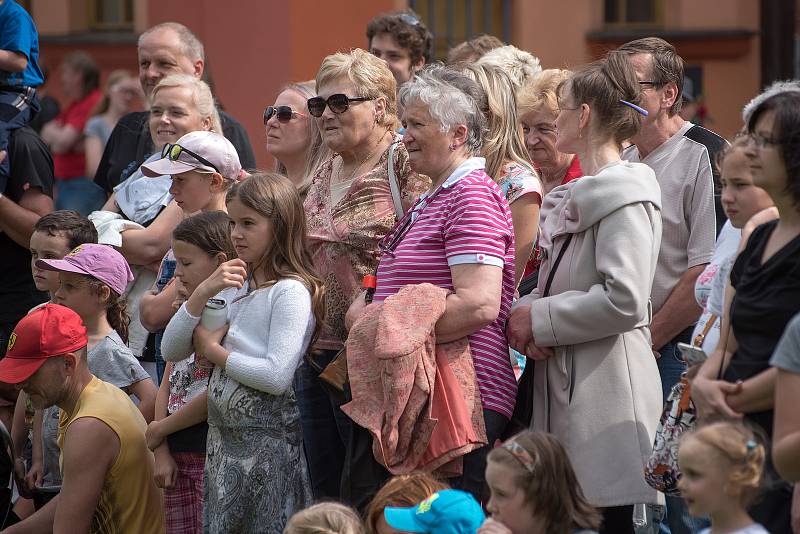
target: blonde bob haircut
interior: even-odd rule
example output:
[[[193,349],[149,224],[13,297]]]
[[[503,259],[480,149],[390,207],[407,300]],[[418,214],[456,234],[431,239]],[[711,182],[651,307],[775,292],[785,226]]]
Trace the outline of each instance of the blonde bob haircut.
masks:
[[[288,522],[284,530],[284,534],[365,534],[365,529],[363,523],[358,515],[352,508],[336,502],[322,502],[295,513]]]
[[[518,91],[518,112],[520,116],[545,111],[555,114],[559,113],[558,100],[558,94],[557,90],[560,84],[572,76],[572,72],[568,70],[556,69],[547,69],[542,71],[526,84]]]
[[[385,113],[377,117],[378,124],[384,126],[388,129],[396,131],[399,127],[399,120],[397,116],[396,82],[385,61],[359,48],[355,48],[347,52],[339,52],[328,56],[323,60],[316,77],[316,93],[323,86],[343,78],[348,79],[355,87],[356,95],[346,95],[351,96],[369,97],[375,99],[382,98],[386,101]]]
[[[500,180],[504,165],[510,161],[519,164],[536,176],[539,176],[534,169],[520,133],[515,90],[513,81],[500,67],[478,63],[462,67],[462,72],[474,80],[482,87],[488,98],[488,110],[487,114],[488,134],[484,136],[481,154],[486,160],[486,172],[496,181]]]
[[[185,74],[173,74],[167,76],[160,80],[153,90],[150,96],[151,106],[158,92],[164,88],[183,87],[189,88],[192,92],[192,98],[195,108],[201,117],[211,119],[211,130],[221,135],[223,132],[219,114],[211,91],[207,83],[194,76]]]

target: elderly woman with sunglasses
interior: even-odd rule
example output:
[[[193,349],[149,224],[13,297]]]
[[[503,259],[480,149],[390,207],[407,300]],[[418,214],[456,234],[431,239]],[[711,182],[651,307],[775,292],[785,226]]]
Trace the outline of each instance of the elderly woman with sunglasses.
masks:
[[[274,104],[265,108],[263,117],[265,128],[267,152],[276,159],[276,171],[288,177],[296,186],[303,200],[310,185],[312,175],[321,164],[331,156],[330,151],[323,142],[321,134],[306,106],[307,100],[316,96],[314,80],[305,82],[288,84],[278,95]]]
[[[325,324],[306,363],[300,368],[296,386],[313,489],[316,498],[339,498],[346,437],[350,434],[350,422],[339,409],[336,400],[328,397],[316,376],[344,346],[347,333],[344,323],[345,312],[359,293],[364,275],[374,273],[378,259],[378,242],[390,231],[397,219],[427,187],[428,180],[414,172],[409,165],[407,152],[395,132],[399,124],[396,114],[396,81],[386,62],[361,49],[348,52],[334,54],[324,58],[316,78],[316,96],[307,101],[308,113],[314,117],[324,143],[334,154],[315,171],[304,203],[308,225],[308,241],[317,273],[323,278],[326,288],[326,310]]]
[[[480,498],[485,496],[484,479],[486,455],[505,428],[513,411],[517,386],[509,359],[504,327],[514,293],[514,233],[510,208],[502,190],[485,171],[485,160],[479,156],[487,121],[481,110],[487,106],[487,98],[481,86],[464,74],[440,65],[434,65],[424,69],[399,89],[403,123],[406,131],[403,139],[413,170],[431,176],[432,184],[425,196],[382,243],[383,252],[377,272],[377,287],[373,300],[379,303],[407,285],[430,283],[453,292],[447,297],[445,312],[436,324],[436,342],[441,343],[467,338],[473,359],[489,444],[464,456],[462,477],[452,483]],[[364,309],[364,299],[357,299],[348,313],[348,324],[353,324]]]

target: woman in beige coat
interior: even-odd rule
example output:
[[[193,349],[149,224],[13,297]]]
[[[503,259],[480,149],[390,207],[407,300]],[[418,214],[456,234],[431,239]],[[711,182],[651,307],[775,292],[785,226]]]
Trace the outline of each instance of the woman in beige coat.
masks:
[[[551,190],[543,205],[540,243],[545,255],[539,274],[538,290],[517,302],[507,325],[510,345],[535,360],[534,413],[532,428],[554,433],[566,446],[587,499],[604,512],[603,532],[633,533],[632,514],[635,503],[655,503],[658,495],[643,481],[643,465],[649,454],[662,407],[660,378],[651,347],[649,298],[661,239],[660,190],[652,170],[645,165],[620,161],[621,142],[637,131],[646,112],[637,105],[641,95],[637,80],[625,57],[614,53],[582,69],[559,87],[558,151],[578,154],[586,176]]]

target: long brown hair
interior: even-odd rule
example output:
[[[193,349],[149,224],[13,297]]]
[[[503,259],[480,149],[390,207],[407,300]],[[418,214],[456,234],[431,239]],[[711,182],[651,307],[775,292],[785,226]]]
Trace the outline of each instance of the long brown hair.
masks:
[[[306,246],[307,239],[305,214],[301,200],[293,183],[286,177],[273,172],[267,172],[253,175],[233,185],[226,195],[226,203],[236,199],[252,210],[269,219],[272,225],[272,237],[263,258],[257,263],[249,267],[251,273],[262,268],[266,278],[272,284],[283,278],[292,278],[301,281],[310,292],[312,307],[316,325],[311,344],[312,346],[324,321],[324,287],[322,281],[313,270],[312,258]]]
[[[231,220],[227,213],[217,210],[202,212],[187,218],[180,222],[175,228],[172,236],[174,240],[184,242],[195,246],[213,258],[219,253],[225,254],[227,261],[238,257],[230,236],[230,226]]]
[[[509,439],[526,450],[533,464],[528,468],[511,450],[503,446],[493,449],[486,458],[490,462],[495,462],[516,471],[516,485],[524,491],[526,501],[532,505],[535,515],[541,520],[544,532],[551,534],[568,534],[575,529],[597,530],[601,522],[601,515],[585,498],[565,449],[554,435],[541,432],[525,431]]]
[[[128,311],[126,300],[103,282],[89,275],[83,275],[87,281],[91,294],[100,295],[103,287],[108,287],[109,295],[106,304],[106,316],[110,325],[118,334],[124,343],[127,344],[129,339],[129,328],[131,317]]]

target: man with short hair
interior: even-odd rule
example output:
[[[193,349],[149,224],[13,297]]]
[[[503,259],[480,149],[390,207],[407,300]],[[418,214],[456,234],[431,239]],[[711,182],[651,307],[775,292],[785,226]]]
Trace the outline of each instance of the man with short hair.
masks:
[[[713,132],[684,120],[679,115],[684,78],[684,62],[672,45],[660,38],[650,37],[626,43],[619,50],[628,54],[642,89],[642,106],[648,113],[639,132],[631,140],[633,145],[623,152],[623,160],[645,163],[653,169],[661,188],[663,237],[651,294],[653,317],[650,328],[665,400],[687,366],[676,346],[678,342],[690,343],[693,326],[702,312],[694,296],[695,282],[713,256],[716,233],[714,197],[714,171],[716,155],[727,142]],[[668,521],[672,534],[691,533],[695,527],[682,499],[667,497]]]
[[[153,475],[154,461],[145,441],[146,424],[139,410],[122,390],[97,378],[89,371],[86,358],[88,338],[80,317],[71,309],[55,304],[47,304],[27,315],[18,323],[10,337],[6,356],[0,363],[0,380],[15,384],[27,393],[34,408],[40,410],[53,406],[61,408],[58,433],[63,479],[61,492],[41,509],[23,521],[2,531],[7,534],[54,532],[111,532],[123,534],[159,534],[163,532],[162,494],[155,485]]]
[[[382,14],[372,19],[367,26],[368,49],[373,55],[386,61],[396,80],[398,88],[412,77],[414,73],[423,68],[430,60],[433,37],[419,17],[411,11]]]
[[[139,78],[146,97],[150,97],[154,88],[161,79],[170,74],[185,74],[202,77],[205,65],[204,47],[196,36],[184,25],[173,22],[167,22],[155,26],[142,33],[138,42]],[[105,149],[94,179],[109,195],[114,187],[131,175],[158,147],[154,147],[148,125],[149,111],[131,113],[122,117],[113,130]],[[243,168],[252,169],[256,167],[255,157],[246,130],[234,119],[220,108],[219,112],[224,134],[236,148]]]

